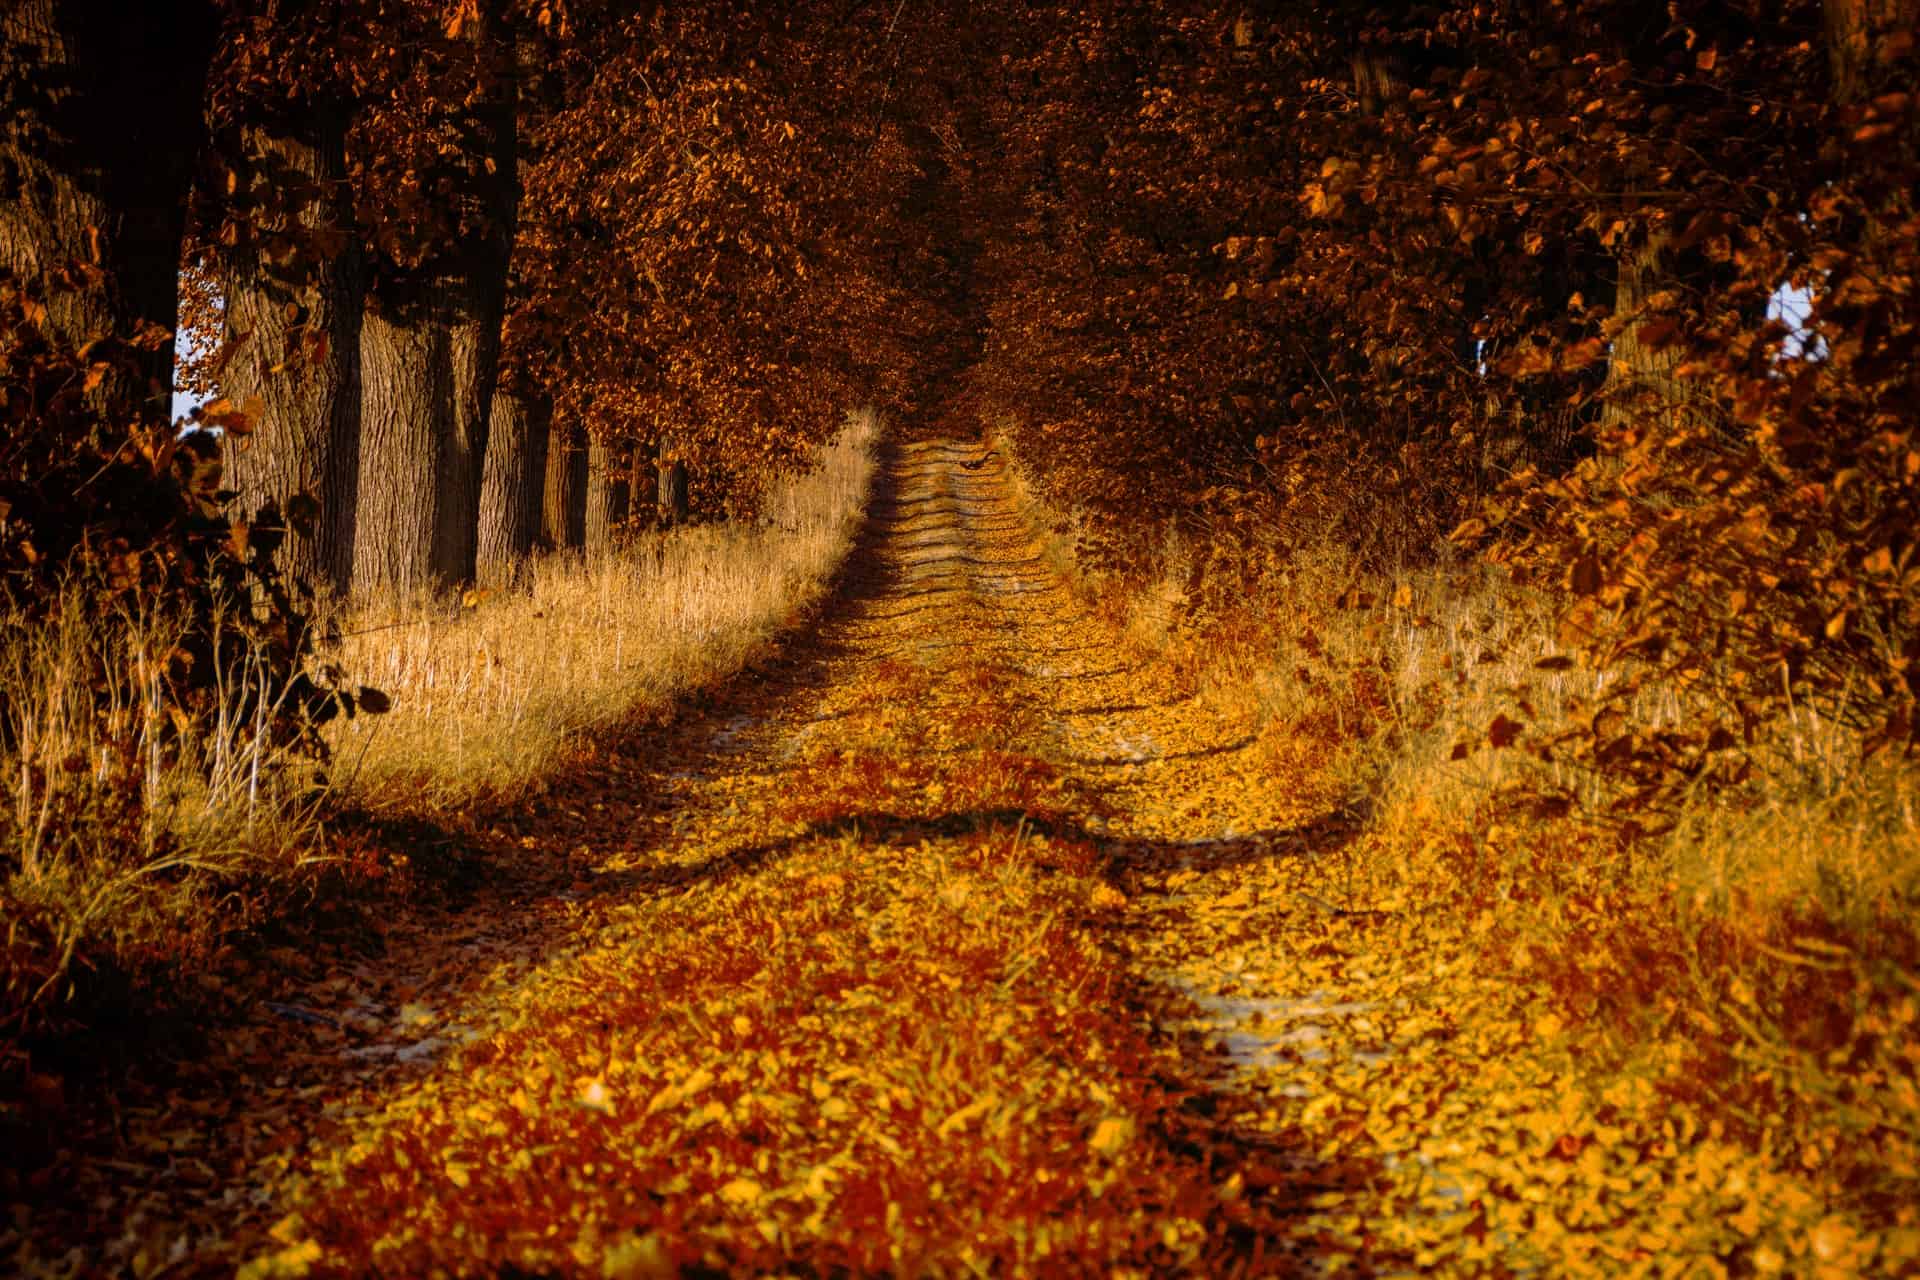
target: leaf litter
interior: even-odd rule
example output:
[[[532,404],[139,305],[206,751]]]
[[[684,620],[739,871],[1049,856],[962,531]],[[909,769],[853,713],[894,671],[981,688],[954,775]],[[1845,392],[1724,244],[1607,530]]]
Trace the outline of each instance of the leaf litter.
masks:
[[[811,636],[700,715],[640,739],[583,746],[579,778],[492,831],[467,833],[542,869],[478,888],[465,906],[394,920],[377,950],[282,956],[267,1001],[116,1117],[115,1157],[97,1132],[25,1190],[7,1246],[22,1270],[281,1275],[805,1273],[1604,1274],[1852,1273],[1911,1254],[1827,1211],[1817,1188],[1702,1122],[1647,1076],[1584,1072],[1562,1014],[1489,962],[1503,937],[1497,909],[1469,916],[1353,896],[1352,861],[1380,856],[1308,773],[1279,770],[1241,711],[1191,697],[1174,674],[1135,658],[1040,567],[1024,534],[975,530],[983,516],[1018,514],[1000,472],[975,446],[928,441],[899,451],[838,605]]]

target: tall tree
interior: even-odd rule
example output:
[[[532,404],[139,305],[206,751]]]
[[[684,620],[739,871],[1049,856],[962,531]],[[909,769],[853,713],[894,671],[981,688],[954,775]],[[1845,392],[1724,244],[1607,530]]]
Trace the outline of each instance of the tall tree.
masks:
[[[690,512],[688,467],[685,458],[664,442],[660,448],[657,474],[656,499],[659,524],[675,527],[688,521]]]
[[[231,128],[225,143],[236,197],[229,205],[227,225],[216,238],[225,333],[218,380],[229,399],[257,407],[250,434],[230,438],[226,452],[228,482],[251,512],[270,502],[284,515],[301,494],[317,503],[309,521],[299,521],[281,556],[283,566],[345,594],[353,568],[361,418],[360,348],[365,276],[347,176],[346,153],[349,105],[337,96],[294,90],[284,101],[236,103],[243,116]]]
[[[44,299],[46,323],[55,339],[76,348],[98,339],[125,341],[138,321],[170,329],[174,323],[188,181],[205,135],[200,101],[218,29],[212,5],[195,1],[127,6],[110,0],[10,0],[0,11],[0,270],[13,274]],[[172,387],[172,344],[156,340],[141,344],[130,368],[143,386],[129,388],[150,413],[166,414]]]
[[[584,545],[589,552],[603,552],[612,548],[619,527],[629,516],[629,468],[627,448],[597,437],[589,444],[588,473],[584,527]]]
[[[372,292],[362,329],[361,352],[363,398],[353,585],[356,594],[385,589],[406,593],[441,585],[433,573],[435,541],[444,496],[440,487],[439,452],[451,430],[452,384],[448,325],[432,299],[419,296],[421,289],[390,281]]]
[[[557,550],[579,550],[584,546],[588,468],[587,446],[576,428],[562,433],[556,432],[551,439],[547,456],[543,494],[541,537],[548,547]]]
[[[450,287],[451,428],[439,452],[438,485],[441,495],[435,535],[434,570],[443,583],[469,582],[475,578],[479,511],[492,406],[497,380],[510,260],[518,202],[516,151],[517,143],[516,45],[505,19],[506,0],[485,0],[474,5],[466,37],[473,45],[473,69],[477,79],[466,120],[480,164],[468,172],[472,182],[473,226],[460,248]]]
[[[630,451],[628,489],[629,511],[632,518],[643,526],[656,524],[659,489],[659,475],[657,465],[657,443],[635,441]]]
[[[535,388],[510,380],[495,389],[480,506],[476,580],[483,587],[509,586],[519,579],[523,564],[540,539],[552,413],[552,398]]]
[[[497,362],[514,210],[512,47],[504,27],[504,0],[486,0],[462,20],[432,26],[418,37],[433,56],[424,58],[365,127],[363,139],[370,161],[362,198],[378,212],[377,255],[362,332],[362,436],[354,578],[355,590],[432,588],[472,580],[477,552],[478,511]]]

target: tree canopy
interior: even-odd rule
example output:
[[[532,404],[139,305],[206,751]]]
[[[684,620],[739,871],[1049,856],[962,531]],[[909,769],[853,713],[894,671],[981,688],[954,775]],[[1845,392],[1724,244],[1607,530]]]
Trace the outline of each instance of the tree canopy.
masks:
[[[1240,565],[1309,536],[1338,538],[1359,558],[1432,557],[1452,542],[1567,592],[1566,641],[1716,691],[1728,717],[1685,742],[1623,744],[1599,730],[1582,749],[1643,759],[1650,798],[1713,767],[1724,736],[1783,698],[1817,696],[1885,741],[1912,740],[1916,690],[1915,208],[1912,0],[1566,0],[1372,5],[811,0],[769,8],[712,0],[240,0],[183,6],[174,74],[204,87],[165,121],[138,100],[146,80],[102,78],[131,55],[94,28],[137,34],[82,0],[36,0],[7,21],[10,92],[30,107],[5,138],[10,387],[4,573],[17,591],[51,558],[158,555],[167,521],[112,542],[86,533],[106,510],[81,483],[66,507],[46,496],[46,447],[85,437],[98,459],[175,455],[153,394],[105,381],[118,352],[158,349],[154,280],[190,263],[187,316],[223,314],[224,335],[184,376],[227,395],[200,416],[225,428],[234,528],[296,527],[281,559],[339,589],[471,581],[479,545],[524,555],[541,529],[611,529],[504,499],[589,457],[582,494],[653,465],[691,467],[694,512],[748,514],[767,476],[800,460],[850,405],[872,402],[906,425],[981,426],[1009,437],[1056,501],[1096,514],[1089,550],[1124,566],[1170,529],[1207,530],[1222,592]],[[101,118],[169,129],[192,165],[137,167]],[[34,173],[70,184],[90,202],[63,227],[36,213]],[[1767,305],[1783,286],[1810,299],[1802,332]],[[156,233],[155,207],[192,219]]]

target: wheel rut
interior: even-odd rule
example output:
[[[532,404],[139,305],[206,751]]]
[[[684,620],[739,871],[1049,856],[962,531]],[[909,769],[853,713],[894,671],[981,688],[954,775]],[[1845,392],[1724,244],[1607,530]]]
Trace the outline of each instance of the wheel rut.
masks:
[[[1289,1227],[1303,1200],[1366,1175],[1317,1165],[1274,1128],[1245,1123],[1265,1105],[1235,1082],[1236,1062],[1292,1035],[1235,1029],[1266,979],[1196,980],[1191,963],[1216,944],[1183,916],[1182,879],[1289,854],[1305,816],[1281,789],[1262,785],[1244,718],[1190,696],[1171,672],[1135,656],[1051,572],[998,457],[975,442],[925,439],[888,448],[866,526],[813,627],[670,729],[603,745],[602,784],[569,817],[570,876],[539,891],[539,929],[475,925],[486,953],[442,962],[440,1001],[409,1030],[434,1048],[378,1070],[312,1075],[305,1113],[268,1151],[241,1148],[198,1203],[160,1189],[140,1200],[128,1232],[161,1241],[213,1199],[231,1212],[178,1256],[181,1271],[530,1273],[1263,1274],[1299,1269],[1313,1246]]]

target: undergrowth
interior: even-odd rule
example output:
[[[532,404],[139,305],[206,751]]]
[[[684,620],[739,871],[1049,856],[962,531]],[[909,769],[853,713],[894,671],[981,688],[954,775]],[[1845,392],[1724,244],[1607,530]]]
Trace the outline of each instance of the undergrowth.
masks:
[[[215,679],[209,710],[189,716],[173,693],[187,625],[161,610],[142,614],[111,603],[76,579],[47,616],[0,612],[0,766],[7,800],[0,812],[0,946],[0,1035],[49,1031],[132,1001],[160,1013],[178,1002],[171,977],[200,963],[251,912],[243,890],[267,874],[289,881],[307,877],[321,860],[318,781],[310,758],[270,732],[274,708],[261,695],[269,662],[250,644]]]
[[[583,735],[651,710],[736,669],[817,598],[845,550],[864,504],[877,422],[864,413],[823,453],[822,464],[772,493],[762,525],[696,527],[649,539],[599,562],[554,557],[534,566],[530,591],[461,604],[448,600],[357,606],[345,628],[362,631],[315,654],[313,662],[382,690],[389,714],[342,716],[324,728],[333,757],[326,765],[275,731],[271,658],[241,629],[208,693],[183,709],[168,687],[178,676],[185,624],[161,609],[138,614],[76,580],[51,614],[0,613],[0,979],[0,1096],[37,1077],[32,1044],[57,1046],[63,1035],[109,1026],[160,1025],[220,986],[207,970],[236,939],[265,925],[286,925],[324,904],[406,892],[418,877],[347,815],[405,821],[487,798],[508,801],[548,779]]]
[[[1513,1053],[1572,1063],[1598,1114],[1622,1097],[1638,1098],[1682,1133],[1733,1144],[1779,1181],[1741,1190],[1737,1256],[1757,1272],[1849,1273],[1920,1265],[1920,846],[1915,762],[1806,705],[1750,726],[1727,747],[1734,765],[1700,776],[1660,813],[1632,803],[1644,790],[1626,768],[1658,751],[1664,733],[1717,715],[1700,682],[1625,662],[1596,670],[1561,641],[1566,598],[1440,548],[1409,546],[1363,561],[1333,537],[1221,530],[1218,538],[1162,542],[1148,572],[1114,573],[1076,562],[1074,516],[1047,509],[1028,491],[1030,520],[1053,534],[1047,554],[1136,647],[1181,671],[1193,689],[1223,707],[1249,708],[1274,784],[1304,787],[1357,830],[1328,889],[1356,919],[1412,919],[1455,939],[1441,950],[1468,959],[1462,971],[1497,984],[1538,1031]],[[1571,739],[1617,743],[1618,774],[1606,754],[1556,749]]]

